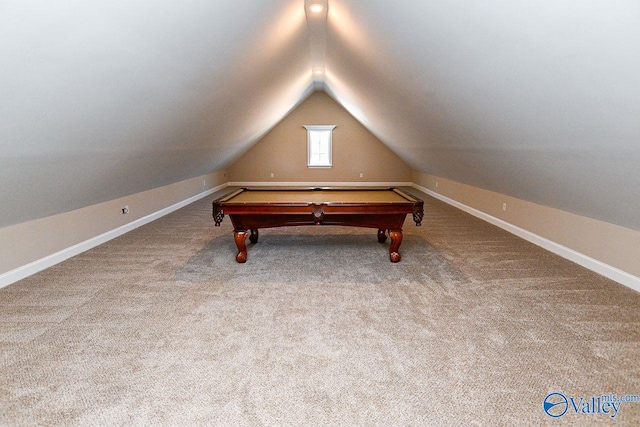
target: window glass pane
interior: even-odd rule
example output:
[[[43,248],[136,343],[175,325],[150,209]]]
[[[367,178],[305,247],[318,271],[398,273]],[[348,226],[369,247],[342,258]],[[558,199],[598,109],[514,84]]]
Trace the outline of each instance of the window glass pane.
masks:
[[[332,163],[331,154],[331,147],[332,131],[335,126],[319,125],[314,126],[305,126],[308,131],[308,166],[313,167],[331,167]]]

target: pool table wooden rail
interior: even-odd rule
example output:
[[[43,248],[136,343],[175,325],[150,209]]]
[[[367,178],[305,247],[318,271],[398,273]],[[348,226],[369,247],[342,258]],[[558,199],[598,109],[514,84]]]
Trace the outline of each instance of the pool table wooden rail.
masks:
[[[407,214],[412,214],[415,224],[420,226],[423,216],[423,201],[394,188],[358,189],[330,188],[283,189],[253,189],[241,188],[219,198],[213,202],[213,215],[216,227],[220,225],[225,214],[229,215],[234,227],[234,238],[239,251],[236,257],[237,262],[245,262],[247,257],[246,238],[249,236],[252,243],[258,243],[258,229],[289,226],[320,225],[352,226],[378,229],[378,242],[385,243],[387,230],[392,241],[389,251],[391,262],[399,262],[401,257],[398,251],[402,238],[402,227]],[[322,202],[304,201],[294,201],[294,197],[286,201],[268,201],[269,194],[264,193],[262,197],[256,197],[259,202],[243,201],[234,203],[234,199],[245,191],[258,193],[262,191],[280,192],[323,191],[333,195],[340,191],[344,192],[373,191],[379,196],[381,191],[393,191],[397,196],[392,196],[393,201],[368,201],[364,200],[354,201],[333,201],[329,198]],[[350,193],[362,196],[366,193]],[[343,193],[343,199],[349,194]],[[382,199],[389,199],[389,197],[378,197]],[[375,200],[375,194],[370,193]]]

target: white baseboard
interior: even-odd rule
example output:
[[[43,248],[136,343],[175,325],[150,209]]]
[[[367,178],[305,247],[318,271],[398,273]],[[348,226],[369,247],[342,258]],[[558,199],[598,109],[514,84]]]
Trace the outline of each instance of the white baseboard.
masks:
[[[0,275],[0,288],[4,287],[9,285],[79,254],[146,224],[216,192],[228,186],[228,184],[223,184],[203,192],[170,206],[109,231],[69,247],[40,259],[7,272]]]
[[[409,187],[413,184],[409,182],[228,182],[229,186],[238,187],[400,187],[402,186]]]
[[[499,227],[513,234],[539,246],[575,263],[639,292],[640,292],[640,278],[576,251],[526,230],[500,219],[442,195],[412,182],[412,187],[483,220]]]

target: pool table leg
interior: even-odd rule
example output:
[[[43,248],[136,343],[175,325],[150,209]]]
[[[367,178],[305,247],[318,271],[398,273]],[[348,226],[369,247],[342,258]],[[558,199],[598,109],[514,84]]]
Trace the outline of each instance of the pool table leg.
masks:
[[[389,250],[390,258],[391,262],[396,263],[400,261],[401,257],[400,253],[398,251],[403,239],[403,235],[401,230],[389,230],[389,235],[391,239],[391,245]]]
[[[387,231],[384,229],[378,229],[378,242],[381,243],[385,243],[387,237],[385,233]]]
[[[250,242],[256,244],[258,241],[259,234],[258,233],[258,229],[251,229],[250,231],[251,233],[249,237]]]
[[[237,263],[243,263],[247,261],[247,256],[246,239],[249,233],[245,230],[241,230],[235,231],[234,229],[234,236],[235,242],[239,251],[236,257]]]

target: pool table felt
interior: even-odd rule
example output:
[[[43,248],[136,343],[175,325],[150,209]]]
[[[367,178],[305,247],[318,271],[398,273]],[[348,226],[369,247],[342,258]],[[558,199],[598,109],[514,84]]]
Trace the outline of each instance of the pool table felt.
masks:
[[[226,204],[233,203],[243,204],[248,203],[361,203],[408,203],[413,201],[393,191],[387,190],[291,190],[282,191],[274,190],[260,190],[258,191],[246,190],[224,201]]]

